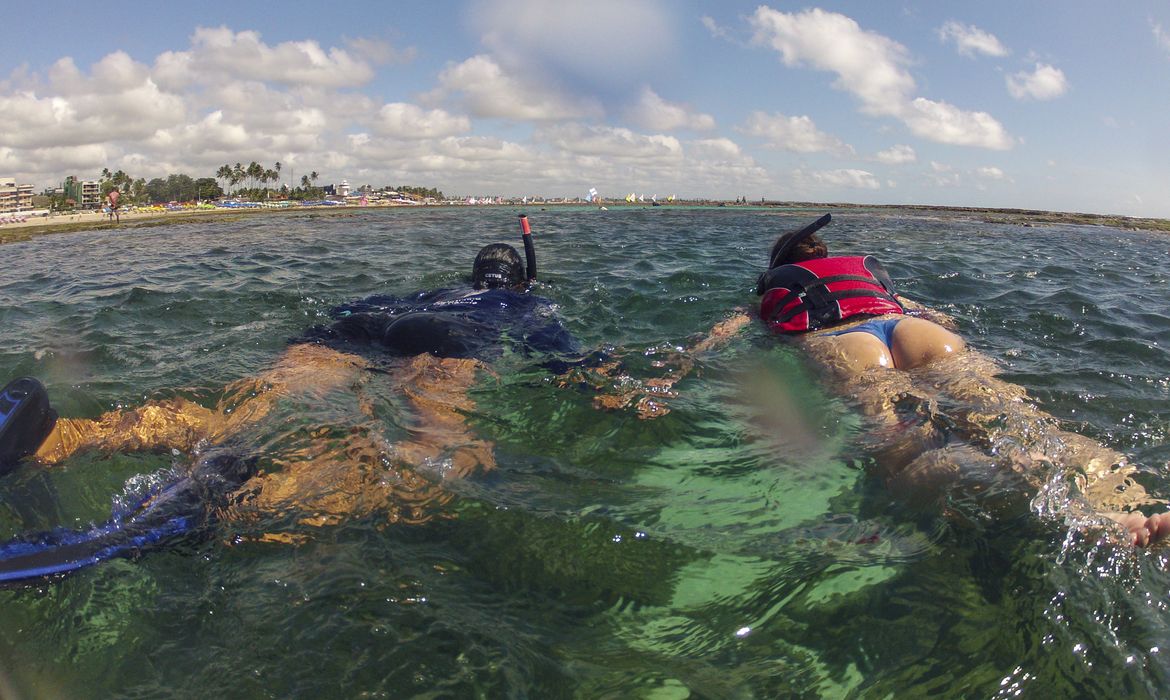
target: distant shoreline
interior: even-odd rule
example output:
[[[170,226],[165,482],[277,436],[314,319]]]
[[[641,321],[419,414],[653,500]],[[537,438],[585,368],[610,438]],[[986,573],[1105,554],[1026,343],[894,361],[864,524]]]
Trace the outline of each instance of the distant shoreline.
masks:
[[[719,201],[687,201],[659,205],[664,208],[761,208],[840,211],[859,210],[942,216],[1029,227],[1052,225],[1087,225],[1106,226],[1127,230],[1157,231],[1170,233],[1170,220],[1163,219],[1034,210],[915,205],[864,205],[860,204],[768,201],[756,203],[739,203]],[[416,207],[383,207],[332,206],[246,209],[200,209],[173,211],[124,212],[119,222],[111,222],[105,214],[95,211],[30,218],[22,222],[0,224],[0,244],[27,240],[37,236],[58,233],[119,229],[131,229],[168,224],[194,222],[213,217],[219,220],[237,220],[258,216],[333,216],[361,211],[388,209],[412,209]],[[493,205],[426,205],[431,206],[476,206],[538,209],[569,207],[596,207],[585,203],[538,202],[529,204],[509,203]],[[650,208],[650,203],[606,202],[607,209]]]

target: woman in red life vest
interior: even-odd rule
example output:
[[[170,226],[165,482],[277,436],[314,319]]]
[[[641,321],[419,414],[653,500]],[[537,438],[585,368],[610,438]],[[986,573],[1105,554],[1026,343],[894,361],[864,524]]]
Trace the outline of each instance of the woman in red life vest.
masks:
[[[1077,497],[1088,506],[1084,521],[1073,527],[1097,530],[1107,518],[1122,525],[1125,540],[1140,547],[1170,537],[1170,512],[1146,516],[1139,508],[1164,508],[1165,500],[1151,496],[1133,477],[1137,469],[1120,453],[1092,439],[1063,429],[1057,419],[1033,405],[1023,388],[999,379],[997,366],[942,324],[955,325],[948,317],[895,294],[890,277],[873,256],[830,256],[826,244],[814,234],[832,219],[828,214],[802,229],[780,236],[771,249],[768,268],[758,279],[759,317],[771,331],[796,341],[812,363],[825,373],[834,392],[849,397],[866,417],[867,430],[862,440],[871,459],[869,471],[905,502],[940,503],[940,494],[982,492],[995,483],[997,497],[984,503],[982,516],[1011,517],[1030,507],[1028,502],[1056,471],[1076,484]],[[664,400],[674,395],[673,387],[695,364],[694,353],[715,350],[749,324],[749,315],[738,313],[716,325],[705,339],[685,354],[679,369],[655,384],[661,414],[667,410]],[[799,397],[782,395],[784,387],[775,385],[770,405],[791,405],[798,410],[784,411],[776,429],[789,435],[801,433]],[[1013,489],[1000,486],[1006,479],[1015,485]]]
[[[829,256],[828,248],[814,233],[830,221],[831,216],[827,214],[808,226],[781,236],[772,247],[769,268],[760,278],[756,292],[761,295],[760,317],[772,331],[782,334],[810,333],[809,340],[815,353],[833,355],[837,368],[853,375],[878,367],[909,370],[964,349],[966,344],[959,336],[935,322],[905,314],[907,308],[922,312],[922,307],[896,295],[892,282],[880,263],[871,256]]]

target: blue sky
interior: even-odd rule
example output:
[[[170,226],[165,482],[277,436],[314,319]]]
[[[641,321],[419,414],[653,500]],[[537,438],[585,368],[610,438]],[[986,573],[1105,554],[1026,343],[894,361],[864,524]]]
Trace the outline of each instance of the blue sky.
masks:
[[[206,0],[188,5],[105,2],[82,11],[75,3],[44,2],[7,14],[0,35],[0,172],[43,189],[71,174],[93,178],[105,167],[148,179],[178,172],[210,177],[222,163],[281,162],[286,181],[316,170],[322,183],[429,186],[460,195],[583,196],[592,187],[608,198],[643,195],[1028,208],[1170,218],[1170,2],[1149,0],[1124,2],[824,2],[817,4],[635,0],[480,0],[421,3],[223,3]]]

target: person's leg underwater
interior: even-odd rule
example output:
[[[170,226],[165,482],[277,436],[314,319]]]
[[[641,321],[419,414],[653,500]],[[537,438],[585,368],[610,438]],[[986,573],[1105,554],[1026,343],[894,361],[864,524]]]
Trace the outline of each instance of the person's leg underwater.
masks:
[[[58,418],[49,433],[42,436],[35,449],[25,452],[44,464],[58,464],[82,448],[107,452],[151,451],[161,449],[193,450],[199,443],[219,444],[245,427],[263,419],[281,397],[297,394],[320,395],[355,381],[357,374],[369,365],[364,359],[314,344],[298,344],[290,347],[272,367],[258,376],[234,382],[225,389],[223,398],[215,408],[208,408],[183,398],[153,401],[135,409],[110,411],[96,419]],[[25,440],[34,439],[26,432]]]

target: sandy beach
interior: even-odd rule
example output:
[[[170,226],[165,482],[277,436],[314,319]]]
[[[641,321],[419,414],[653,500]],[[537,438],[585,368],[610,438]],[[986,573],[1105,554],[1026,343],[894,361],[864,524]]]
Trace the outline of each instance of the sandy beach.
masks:
[[[91,211],[42,217],[30,217],[24,221],[0,224],[0,243],[14,242],[45,234],[120,228],[131,228],[200,220],[210,217],[239,218],[264,215],[291,215],[334,216],[348,213],[369,207],[341,206],[304,207],[239,209],[230,208],[132,211],[121,212],[118,220],[111,220],[108,215],[100,211]]]

